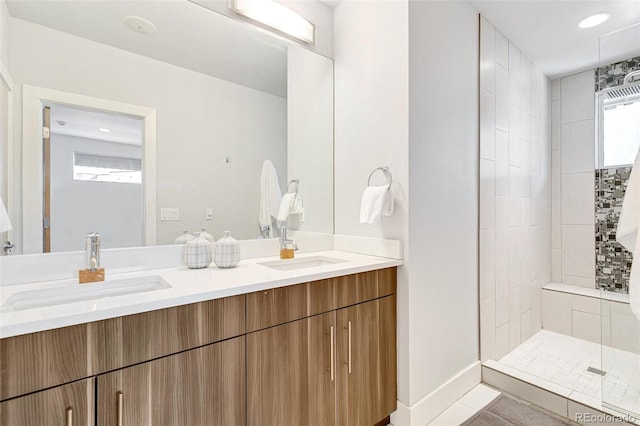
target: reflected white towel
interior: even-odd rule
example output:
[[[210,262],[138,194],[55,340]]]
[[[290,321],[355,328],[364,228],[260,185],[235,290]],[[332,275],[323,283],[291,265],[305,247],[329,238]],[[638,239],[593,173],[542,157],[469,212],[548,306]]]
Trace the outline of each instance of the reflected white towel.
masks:
[[[282,197],[281,189],[278,183],[278,176],[274,164],[269,160],[265,160],[263,164],[261,175],[260,186],[259,222],[261,226],[272,225],[272,218],[277,217]]]
[[[300,223],[304,221],[304,209],[301,198],[299,193],[287,193],[283,195],[277,217],[277,220],[283,222],[287,220],[289,215],[293,214],[297,214],[301,215],[299,219]]]
[[[361,202],[360,223],[373,224],[371,225],[380,226],[382,222],[382,216],[391,216],[394,210],[394,200],[390,190],[388,190],[388,184],[384,186],[371,186],[366,188],[363,194]]]
[[[3,202],[1,198],[0,199],[0,233],[8,231],[12,229],[12,225],[8,216],[8,214]]]
[[[621,214],[618,224],[616,235],[616,240],[634,254],[634,258],[630,276],[629,289],[630,307],[636,318],[640,319],[640,239],[637,238],[640,224],[640,151],[634,163],[629,180],[623,202]]]

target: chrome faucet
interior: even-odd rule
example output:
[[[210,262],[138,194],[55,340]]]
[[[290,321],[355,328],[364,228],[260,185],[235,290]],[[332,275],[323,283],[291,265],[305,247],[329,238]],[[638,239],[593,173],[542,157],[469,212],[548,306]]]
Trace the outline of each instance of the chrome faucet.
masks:
[[[87,268],[91,271],[96,271],[100,266],[100,234],[95,232],[86,235],[86,244],[87,264]]]
[[[280,231],[281,237],[281,249],[288,249],[290,244],[292,248],[297,251],[298,249],[297,243],[292,239],[288,239],[287,236],[287,224],[283,224],[279,226],[281,233]]]

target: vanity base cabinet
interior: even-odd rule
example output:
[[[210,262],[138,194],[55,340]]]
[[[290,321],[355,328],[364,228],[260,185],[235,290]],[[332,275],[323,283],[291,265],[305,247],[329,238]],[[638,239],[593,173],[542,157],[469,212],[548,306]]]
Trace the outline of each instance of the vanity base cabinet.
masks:
[[[0,403],[0,424],[10,426],[94,426],[94,379],[86,379],[24,396],[8,400]]]
[[[224,426],[245,424],[245,337],[238,337],[218,343],[187,351],[97,376],[97,419],[99,425],[137,426],[142,425],[175,425]]]
[[[396,309],[395,296],[389,296],[379,299],[338,310],[337,315],[338,338],[337,351],[338,425],[353,426],[372,426],[389,416],[396,408]]]
[[[247,425],[252,426],[298,426],[302,425],[317,426],[335,424],[335,348],[333,340],[335,335],[335,312],[330,312],[247,334]]]

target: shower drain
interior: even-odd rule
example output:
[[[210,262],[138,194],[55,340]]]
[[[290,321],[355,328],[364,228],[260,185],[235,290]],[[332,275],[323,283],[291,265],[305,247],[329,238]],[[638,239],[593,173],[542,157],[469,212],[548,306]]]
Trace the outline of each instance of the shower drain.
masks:
[[[605,371],[592,367],[588,367],[587,372],[589,372],[594,373],[599,375],[604,376],[607,374]]]

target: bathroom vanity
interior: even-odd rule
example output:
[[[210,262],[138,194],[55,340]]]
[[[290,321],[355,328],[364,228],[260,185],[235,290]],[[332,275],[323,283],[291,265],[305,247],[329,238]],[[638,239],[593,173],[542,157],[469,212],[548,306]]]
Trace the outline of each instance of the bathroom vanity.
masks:
[[[304,270],[266,272],[264,282],[247,279],[253,269],[267,268],[254,262],[236,271],[166,271],[161,274],[175,287],[188,287],[190,283],[171,281],[172,273],[192,272],[195,281],[226,272],[227,286],[216,290],[225,297],[199,292],[197,296],[182,288],[179,298],[170,289],[164,290],[169,300],[206,299],[152,310],[133,304],[127,309],[139,312],[88,321],[105,315],[99,307],[70,317],[75,324],[14,335],[0,340],[0,425],[141,425],[146,424],[185,425],[376,425],[396,409],[396,260],[341,253],[352,261]],[[354,257],[368,262],[353,262]]]

